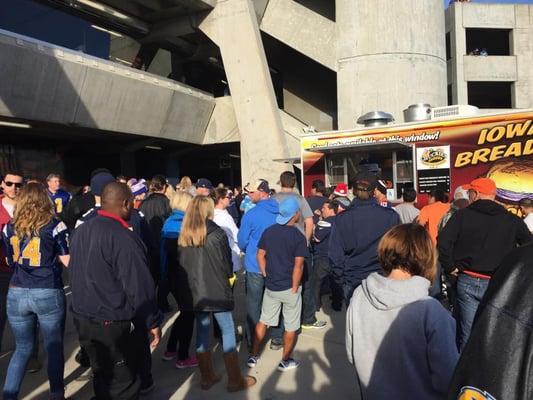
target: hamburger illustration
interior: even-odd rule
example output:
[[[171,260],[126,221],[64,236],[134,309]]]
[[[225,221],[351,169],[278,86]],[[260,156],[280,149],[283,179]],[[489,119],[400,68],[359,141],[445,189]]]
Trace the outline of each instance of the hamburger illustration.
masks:
[[[524,198],[533,198],[533,159],[509,159],[495,164],[491,167],[486,176],[491,179],[496,183],[497,189],[497,200],[507,204],[514,204]]]

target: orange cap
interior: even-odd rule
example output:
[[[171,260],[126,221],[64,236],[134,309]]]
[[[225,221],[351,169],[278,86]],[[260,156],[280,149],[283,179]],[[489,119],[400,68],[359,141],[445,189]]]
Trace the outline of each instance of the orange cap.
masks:
[[[489,195],[495,195],[497,190],[495,182],[489,178],[478,178],[474,180],[469,184],[463,185],[462,184],[462,188],[466,190],[472,190],[479,193]]]

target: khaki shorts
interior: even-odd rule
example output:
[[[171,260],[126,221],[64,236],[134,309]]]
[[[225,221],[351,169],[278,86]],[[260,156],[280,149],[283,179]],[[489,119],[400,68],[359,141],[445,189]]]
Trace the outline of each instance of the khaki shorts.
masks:
[[[280,312],[282,312],[284,321],[284,329],[291,332],[296,331],[300,328],[302,303],[301,290],[301,285],[298,289],[297,293],[292,293],[291,289],[280,291],[272,291],[268,289],[265,289],[262,306],[260,321],[268,326],[277,326],[279,323]]]

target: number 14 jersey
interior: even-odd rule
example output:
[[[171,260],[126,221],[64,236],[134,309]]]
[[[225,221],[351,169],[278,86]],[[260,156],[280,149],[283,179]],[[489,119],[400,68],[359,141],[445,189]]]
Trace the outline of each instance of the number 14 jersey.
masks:
[[[69,254],[68,245],[68,229],[64,223],[54,218],[45,226],[39,231],[39,235],[28,238],[21,239],[15,234],[15,230],[12,222],[5,226],[2,235],[3,240],[6,251],[6,256],[8,264],[12,268],[14,273],[11,280],[11,284],[18,287],[29,288],[62,288],[63,286],[61,277],[62,269],[58,256]]]

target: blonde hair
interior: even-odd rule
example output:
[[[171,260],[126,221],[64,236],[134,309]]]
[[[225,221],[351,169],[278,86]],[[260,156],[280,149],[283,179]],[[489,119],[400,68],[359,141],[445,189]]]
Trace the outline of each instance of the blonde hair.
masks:
[[[213,218],[214,212],[214,202],[210,197],[200,196],[195,196],[185,211],[185,215],[178,240],[178,244],[183,247],[199,247],[204,245],[207,235],[207,220]]]
[[[435,278],[437,270],[436,266],[437,254],[435,246],[430,236],[424,227],[416,223],[397,225],[388,231],[382,238],[378,247],[378,258],[384,271],[388,275],[394,269],[400,269],[405,271],[412,275],[416,275],[421,276],[433,282]]]
[[[173,193],[172,197],[170,199],[170,207],[174,210],[179,210],[185,212],[189,204],[193,198],[193,196],[187,192],[179,191]]]
[[[179,186],[180,190],[185,191],[189,190],[192,186],[192,182],[190,177],[187,176],[183,176],[180,181],[179,184]]]
[[[174,189],[171,185],[167,185],[164,193],[166,197],[170,200],[172,198],[176,191]]]
[[[17,201],[14,212],[13,221],[16,236],[20,239],[28,238],[39,235],[40,230],[50,222],[55,215],[54,206],[47,193],[43,185],[39,183],[29,183],[24,186],[17,197]]]

